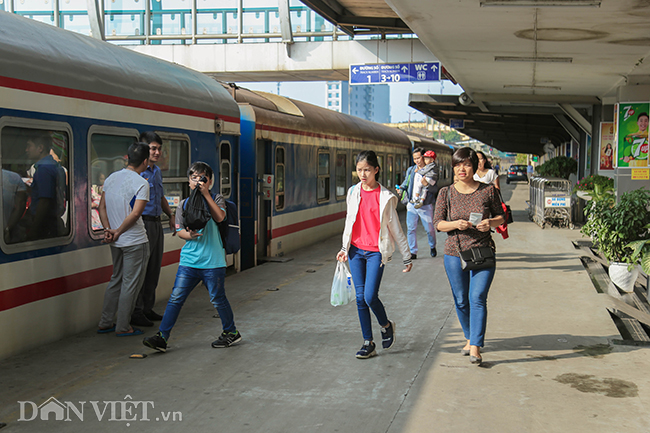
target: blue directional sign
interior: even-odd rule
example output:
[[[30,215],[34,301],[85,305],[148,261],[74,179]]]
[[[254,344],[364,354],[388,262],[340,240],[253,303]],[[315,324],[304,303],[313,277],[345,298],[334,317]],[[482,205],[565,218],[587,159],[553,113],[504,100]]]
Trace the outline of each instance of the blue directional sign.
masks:
[[[464,129],[464,119],[455,119],[451,118],[450,120],[449,118],[449,127],[455,129]]]
[[[349,85],[383,84],[401,82],[417,82],[440,81],[440,62],[421,62],[419,63],[376,64],[354,64],[350,65],[349,78]]]

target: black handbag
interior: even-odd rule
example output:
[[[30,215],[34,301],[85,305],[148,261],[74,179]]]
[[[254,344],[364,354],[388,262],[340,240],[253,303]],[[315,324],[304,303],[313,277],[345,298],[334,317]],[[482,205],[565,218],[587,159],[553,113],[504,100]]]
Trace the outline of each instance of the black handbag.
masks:
[[[477,270],[495,267],[496,265],[496,259],[494,251],[491,247],[487,246],[483,247],[473,247],[468,250],[462,251],[460,242],[458,230],[454,230],[456,235],[460,254],[461,270],[466,271]],[[447,194],[447,220],[450,221],[450,192],[453,185],[449,187]]]

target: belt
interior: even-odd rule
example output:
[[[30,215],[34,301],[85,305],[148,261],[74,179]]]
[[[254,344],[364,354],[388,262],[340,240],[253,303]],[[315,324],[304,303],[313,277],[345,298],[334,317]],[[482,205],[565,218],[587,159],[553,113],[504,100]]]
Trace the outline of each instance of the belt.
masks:
[[[142,215],[142,219],[145,221],[160,222],[161,219],[160,216],[156,216]]]

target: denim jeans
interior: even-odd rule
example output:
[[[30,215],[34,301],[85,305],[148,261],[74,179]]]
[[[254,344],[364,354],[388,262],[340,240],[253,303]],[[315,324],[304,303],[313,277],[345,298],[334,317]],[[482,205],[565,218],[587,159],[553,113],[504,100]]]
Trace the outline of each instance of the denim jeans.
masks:
[[[429,247],[433,249],[436,245],[436,232],[433,223],[433,213],[434,205],[432,204],[423,206],[418,209],[416,209],[412,203],[407,203],[407,238],[411,254],[417,254],[418,250],[416,230],[417,232],[418,219],[421,219],[424,228],[428,238]]]
[[[169,338],[170,333],[177,320],[181,309],[186,299],[199,282],[203,281],[207,289],[212,303],[216,308],[219,314],[222,324],[223,330],[229,332],[235,332],[236,329],[232,309],[226,297],[224,284],[226,268],[200,269],[179,265],[173,290],[164,313],[159,329],[165,338]]]
[[[453,294],[458,318],[464,333],[465,339],[470,340],[470,345],[483,347],[487,320],[487,298],[489,289],[495,273],[496,267],[470,271],[462,271],[460,257],[445,255],[444,260],[445,269]]]
[[[382,328],[388,324],[388,320],[383,303],[379,300],[378,293],[379,287],[384,270],[384,267],[381,262],[381,253],[362,250],[352,245],[348,253],[351,274],[355,287],[358,312],[363,336],[364,340],[373,340],[370,310],[371,308]]]

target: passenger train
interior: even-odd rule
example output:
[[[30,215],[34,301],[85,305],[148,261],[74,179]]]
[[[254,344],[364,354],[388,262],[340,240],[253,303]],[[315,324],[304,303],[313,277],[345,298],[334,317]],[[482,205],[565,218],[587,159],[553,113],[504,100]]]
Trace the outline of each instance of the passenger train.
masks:
[[[101,243],[103,235],[96,210],[104,178],[125,166],[126,149],[143,131],[154,130],[164,139],[163,154],[159,162],[167,199],[173,208],[189,193],[186,175],[190,163],[202,159],[215,170],[215,190],[239,206],[242,251],[227,258],[230,266],[239,271],[343,232],[346,190],[357,181],[354,159],[361,150],[374,149],[380,157],[382,183],[394,190],[410,164],[413,146],[437,151],[442,185],[451,183],[451,149],[430,139],[411,136],[391,128],[287,98],[220,83],[203,74],[122,48],[5,12],[0,12],[0,160],[3,170],[1,211],[4,236],[0,240],[0,329],[4,330],[0,359],[96,326],[102,307],[104,290],[113,270],[109,247]],[[27,143],[36,134],[49,135],[52,157],[60,162],[66,173],[66,204],[57,233],[45,235],[30,223],[30,187],[34,161],[26,151]],[[166,231],[163,265],[156,299],[166,299],[171,291],[183,241]],[[17,208],[21,217],[16,225],[12,214]]]

